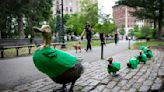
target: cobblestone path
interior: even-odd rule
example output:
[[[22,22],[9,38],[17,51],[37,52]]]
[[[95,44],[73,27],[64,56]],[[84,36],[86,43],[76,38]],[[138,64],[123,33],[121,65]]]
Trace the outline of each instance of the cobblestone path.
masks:
[[[138,65],[138,68],[133,70],[126,68],[126,63],[128,59],[135,55],[140,51],[136,50],[129,50],[113,56],[115,61],[120,61],[122,66],[120,71],[118,72],[119,76],[117,77],[113,77],[107,73],[107,61],[103,60],[92,62],[84,62],[83,65],[85,67],[85,71],[83,74],[77,81],[74,88],[74,92],[139,92],[160,92],[162,91],[164,74],[164,51],[155,49],[153,50],[154,54],[154,58],[151,60],[149,60],[147,64],[142,64],[142,63]],[[1,91],[4,92],[52,92],[54,88],[55,89],[56,89],[63,86],[61,85],[57,84],[47,77],[43,79],[37,80],[33,82],[18,86],[12,89]],[[70,85],[66,86],[69,90]]]

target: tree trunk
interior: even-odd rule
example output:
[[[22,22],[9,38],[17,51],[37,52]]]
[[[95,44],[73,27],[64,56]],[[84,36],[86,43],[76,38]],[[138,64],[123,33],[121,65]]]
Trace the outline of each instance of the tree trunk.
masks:
[[[1,30],[0,32],[0,40],[1,38]]]
[[[160,0],[160,6],[159,13],[158,22],[158,26],[157,39],[160,40],[161,40],[162,25],[163,15],[163,11],[162,6],[163,8],[162,4],[162,0]]]
[[[31,30],[31,38],[34,38],[34,32],[32,26],[33,28],[32,19],[30,16],[28,20],[30,21],[28,21],[29,23],[29,30]]]
[[[154,21],[154,29],[157,30],[157,19],[155,17],[153,21]]]
[[[18,27],[19,37],[20,39],[24,39],[25,37],[23,26],[23,15],[22,14],[18,14]]]
[[[33,43],[34,33],[34,31],[32,27],[33,27],[32,18],[33,17],[28,17],[28,23],[30,32],[31,30],[30,35],[31,35],[30,42]]]
[[[159,19],[154,18],[153,20],[154,24],[153,22],[155,33],[154,31],[153,35],[157,40],[157,31],[158,30],[157,26],[158,28],[157,23],[158,25],[157,20]]]

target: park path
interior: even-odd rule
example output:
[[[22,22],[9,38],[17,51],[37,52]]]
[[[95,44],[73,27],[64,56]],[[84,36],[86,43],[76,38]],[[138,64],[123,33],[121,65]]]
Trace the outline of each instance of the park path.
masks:
[[[25,57],[19,57],[10,59],[6,59],[0,60],[0,90],[8,89],[13,87],[19,85],[34,81],[35,80],[41,79],[46,77],[46,76],[38,71],[35,67],[33,63],[32,58],[31,56],[27,56]],[[92,51],[85,52],[83,49],[81,53],[75,53],[75,50],[69,51],[68,52],[78,57],[80,57],[84,59],[82,63],[85,64],[100,60],[101,52],[101,47],[94,47],[92,50]],[[128,49],[128,42],[124,41],[122,41],[117,45],[113,44],[109,44],[104,47],[104,58],[106,58],[110,56],[112,56],[116,54],[122,53]]]

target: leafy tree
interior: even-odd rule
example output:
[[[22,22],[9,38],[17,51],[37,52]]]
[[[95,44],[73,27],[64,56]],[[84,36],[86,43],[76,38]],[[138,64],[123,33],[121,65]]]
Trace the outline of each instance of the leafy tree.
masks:
[[[32,30],[32,26],[36,24],[38,24],[43,21],[48,21],[51,14],[52,0],[20,0],[1,0],[0,3],[0,12],[1,10],[0,18],[2,21],[1,20],[0,24],[2,24],[0,28],[2,33],[1,32],[2,36],[7,30],[11,30],[11,28],[15,29],[17,26],[16,32],[18,29],[19,37],[19,38],[23,38],[25,37],[24,33],[24,29],[28,28],[30,28],[26,30]],[[13,22],[16,18],[17,22]],[[14,26],[14,28],[12,27]],[[27,31],[26,33],[28,33]]]
[[[56,18],[55,17],[51,17],[49,21],[49,24],[51,27],[52,32],[55,33],[56,32],[55,28],[56,30]]]
[[[119,31],[121,35],[125,35],[125,31],[124,26],[122,26]]]
[[[138,1],[134,0],[119,0],[117,3],[120,5],[127,5],[127,6],[135,8],[137,10],[131,14],[141,19],[149,19],[154,21],[154,28],[156,31],[157,24],[156,24],[158,21],[158,26],[157,35],[158,39],[161,39],[162,26],[162,22],[164,14],[163,12],[164,10],[164,1],[162,0],[136,0]]]
[[[72,31],[70,32],[73,32],[78,35],[80,35],[82,32],[84,28],[85,23],[84,16],[83,16],[79,14],[73,14],[75,15],[71,15],[69,19],[67,21],[67,25],[66,23],[67,27]]]
[[[69,28],[71,32],[73,32],[78,35],[80,35],[84,29],[86,21],[87,23],[88,21],[91,25],[93,29],[94,27],[98,22],[98,8],[97,4],[94,4],[90,1],[92,0],[81,0],[81,11],[80,13],[71,15],[68,19],[66,23],[67,28]]]
[[[38,26],[42,25],[40,23],[44,22],[44,21],[48,23],[50,23],[50,25],[53,29],[54,27],[55,26],[51,24],[52,22],[54,20],[52,16],[52,10],[51,12],[52,4],[52,0],[38,0],[40,1],[36,0],[30,0],[28,6],[26,7],[31,8],[27,11],[26,11],[25,15],[27,18],[29,31],[30,29],[31,31],[32,38],[34,36],[33,29],[32,31],[32,26]]]
[[[140,28],[137,26],[135,26],[133,32],[134,32],[134,36],[140,39],[141,38],[153,38],[154,36],[153,35],[154,31],[155,30],[147,26],[145,26],[141,28]]]
[[[101,24],[97,24],[95,27],[96,32],[107,34],[114,32],[115,29],[116,31],[116,25],[110,21],[112,21],[112,19],[108,16],[110,15],[102,14],[100,12],[99,17],[101,20]]]
[[[134,36],[137,38],[142,38],[142,36],[143,38],[142,33],[138,26],[136,26],[133,28],[134,32]]]
[[[97,2],[96,4],[92,4],[91,1],[91,0],[81,0],[81,11],[80,13],[71,15],[68,19],[66,25],[71,31],[72,32],[73,32],[78,35],[81,34],[81,33],[84,29],[86,21],[87,23],[88,21],[91,25],[95,33],[96,32],[100,32],[98,33],[102,32],[106,34],[113,32],[116,28],[116,25],[113,23],[111,23],[112,19],[108,17],[110,16],[108,15],[98,15],[98,8],[97,4],[98,6]],[[103,21],[103,22],[102,26],[101,24],[98,24],[98,18],[100,18],[101,17]]]
[[[83,21],[88,22],[92,25],[90,26],[94,27],[98,22],[98,4],[97,3],[93,4],[92,1],[93,0],[81,0],[81,15],[85,17],[84,18],[85,20]]]

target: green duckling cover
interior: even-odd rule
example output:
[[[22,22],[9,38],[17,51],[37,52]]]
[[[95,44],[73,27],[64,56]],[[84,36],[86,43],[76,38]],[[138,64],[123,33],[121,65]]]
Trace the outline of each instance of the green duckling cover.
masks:
[[[146,54],[148,58],[152,58],[153,56],[153,54],[152,50],[147,50],[147,53]]]
[[[121,66],[120,62],[112,62],[112,68],[110,70],[108,67],[108,73],[119,71]]]
[[[138,59],[135,57],[131,58],[128,62],[132,65],[131,66],[132,69],[136,69],[138,64]]]
[[[40,50],[36,50],[34,54],[33,55],[33,60],[35,65],[38,69],[39,70],[44,73],[46,74],[50,77],[56,77],[62,74],[69,69],[73,67],[74,67],[75,63],[76,65],[77,60],[78,59],[74,56],[61,50],[59,50],[49,47],[45,48],[44,48]]]
[[[141,57],[140,59],[138,54],[138,56],[136,56],[139,62],[147,62],[147,58],[146,54],[143,53],[142,52]]]
[[[140,46],[140,48],[145,54],[147,51],[147,47],[143,46]]]

